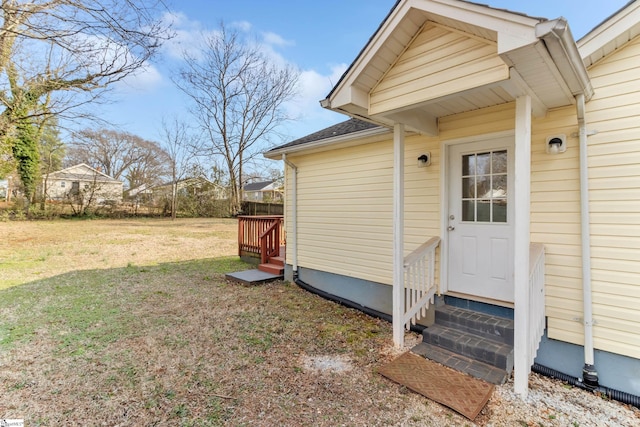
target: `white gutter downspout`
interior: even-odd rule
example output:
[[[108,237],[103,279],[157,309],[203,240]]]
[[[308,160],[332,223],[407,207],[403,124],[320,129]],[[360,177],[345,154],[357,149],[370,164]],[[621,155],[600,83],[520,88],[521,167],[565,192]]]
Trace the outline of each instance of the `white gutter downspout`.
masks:
[[[298,170],[297,166],[287,159],[286,154],[282,154],[282,158],[285,164],[290,167],[293,171],[292,181],[291,186],[292,186],[291,195],[292,204],[291,208],[292,224],[291,236],[293,241],[291,244],[292,260],[292,268],[294,279],[297,274],[298,267],[297,262],[297,174]],[[287,236],[288,241],[290,236]]]
[[[598,374],[595,368],[594,363],[593,325],[592,302],[591,265],[590,236],[589,194],[587,155],[587,133],[585,115],[585,94],[577,94],[576,99],[577,116],[579,129],[579,147],[580,181],[581,225],[582,265],[583,293],[584,351],[585,363],[583,369],[583,382],[589,387],[598,388]]]

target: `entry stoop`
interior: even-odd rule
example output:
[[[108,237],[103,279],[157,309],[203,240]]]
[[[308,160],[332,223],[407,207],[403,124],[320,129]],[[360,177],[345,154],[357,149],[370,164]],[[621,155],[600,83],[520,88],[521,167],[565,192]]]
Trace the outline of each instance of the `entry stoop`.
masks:
[[[473,376],[495,384],[502,384],[508,379],[513,369],[514,359],[513,351],[514,325],[512,320],[447,305],[442,305],[435,308],[435,323],[423,331],[423,342],[414,347],[412,351],[417,354]]]

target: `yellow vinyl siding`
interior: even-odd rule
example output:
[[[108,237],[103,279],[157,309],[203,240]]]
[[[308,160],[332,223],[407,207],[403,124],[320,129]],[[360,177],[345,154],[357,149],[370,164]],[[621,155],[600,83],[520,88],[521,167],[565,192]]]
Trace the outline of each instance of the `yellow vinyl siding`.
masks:
[[[640,138],[640,79],[637,72],[640,67],[640,38],[637,37],[623,48],[593,66],[589,71],[595,91],[594,97],[587,105],[587,117],[588,129],[598,131],[595,135],[589,137],[589,173],[592,250],[592,278],[594,306],[594,343],[597,348],[638,358],[640,357],[640,315],[637,309],[640,305],[640,227],[637,222],[640,215],[640,154],[638,149]]]
[[[587,129],[598,133],[588,137],[588,170],[590,194],[591,270],[593,291],[594,345],[598,349],[636,358],[640,358],[640,258],[640,155],[638,150],[640,135],[640,37],[589,69],[596,94],[587,105]],[[388,284],[392,281],[392,142],[390,133],[388,141],[297,157],[296,161],[301,167],[299,175],[299,265]],[[582,257],[581,252],[579,154],[576,111],[574,106],[547,111],[546,117],[533,119],[532,126],[531,180],[531,241],[543,243],[546,249],[546,309],[549,338],[583,345]],[[406,139],[405,172],[405,255],[427,239],[440,233],[441,205],[441,142],[514,129],[515,104],[509,103],[466,113],[438,118],[439,137],[412,136]],[[551,156],[545,152],[546,137],[560,134],[567,135],[567,152]],[[417,169],[417,157],[428,150],[432,156],[432,166]]]
[[[497,47],[496,43],[476,37],[432,23],[428,23],[377,85],[370,93],[370,114],[377,114],[438,98],[450,94],[503,80],[509,78],[508,67],[497,54]]]
[[[549,111],[544,118],[535,119],[532,124],[531,205],[531,241],[543,243],[545,247],[546,275],[546,312],[548,320],[548,337],[578,344],[583,344],[583,332],[581,323],[577,319],[582,318],[582,271],[580,216],[579,148],[577,138],[572,136],[577,130],[576,108],[570,107]],[[548,155],[545,150],[546,137],[563,133],[567,138],[567,151],[559,155]]]
[[[440,140],[448,140],[473,136],[514,129],[515,117],[515,103],[508,103],[496,106],[470,112],[440,118],[439,122]]]
[[[384,283],[389,283],[391,275],[391,224],[392,206],[390,202],[392,195],[392,145],[385,142],[368,144],[290,158],[298,167],[298,266]]]
[[[392,281],[392,218],[393,148],[391,132],[387,141],[367,144],[307,155],[291,156],[292,162],[298,166],[298,263],[300,267],[320,270],[390,285]],[[405,213],[406,254],[439,232],[439,167],[435,165],[428,168],[417,168],[417,157],[427,151],[432,153],[434,163],[439,161],[439,141],[417,136],[406,139]],[[287,227],[291,230],[291,220],[287,218]],[[288,213],[291,204],[288,191]],[[289,175],[286,183],[292,184]]]

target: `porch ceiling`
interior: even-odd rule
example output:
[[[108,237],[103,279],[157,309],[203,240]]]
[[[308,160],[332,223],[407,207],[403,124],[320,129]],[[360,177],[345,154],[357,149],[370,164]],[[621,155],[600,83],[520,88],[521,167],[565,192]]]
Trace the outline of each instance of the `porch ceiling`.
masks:
[[[510,102],[523,95],[531,96],[534,115],[543,116],[548,109],[573,104],[575,95],[590,86],[588,80],[575,82],[575,75],[585,80],[586,72],[573,70],[574,53],[577,49],[564,20],[548,21],[541,18],[534,18],[481,5],[453,0],[406,0],[399,3],[326,99],[321,103],[324,107],[389,126],[395,123],[404,123],[408,130],[431,135],[437,135],[437,118]],[[394,65],[428,21],[468,35],[473,38],[495,43],[498,57],[509,67],[509,77],[503,80],[451,93],[423,102],[400,106],[393,110],[371,115],[371,93]],[[580,59],[579,67],[585,68]],[[554,50],[553,44],[561,46]],[[563,62],[563,57],[571,57]]]

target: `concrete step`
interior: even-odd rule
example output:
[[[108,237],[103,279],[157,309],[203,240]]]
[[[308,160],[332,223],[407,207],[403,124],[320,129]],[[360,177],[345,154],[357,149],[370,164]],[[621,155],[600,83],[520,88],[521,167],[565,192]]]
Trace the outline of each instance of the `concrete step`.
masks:
[[[423,332],[423,342],[439,347],[458,354],[490,365],[504,370],[509,373],[513,368],[513,346],[490,339],[485,337],[461,330],[441,325],[437,323],[432,326],[427,328]]]
[[[265,272],[280,276],[284,275],[284,266],[268,263],[264,263],[266,264],[259,264],[258,267],[259,270]]]
[[[444,326],[479,335],[483,337],[491,339],[495,341],[513,346],[514,340],[514,323],[512,320],[452,306],[447,305],[436,306],[435,317],[435,323]]]
[[[507,371],[473,359],[460,355],[440,347],[427,344],[423,342],[417,345],[411,349],[412,352],[421,356],[470,375],[496,385],[504,384],[510,375]]]

